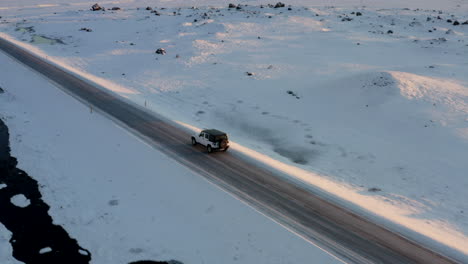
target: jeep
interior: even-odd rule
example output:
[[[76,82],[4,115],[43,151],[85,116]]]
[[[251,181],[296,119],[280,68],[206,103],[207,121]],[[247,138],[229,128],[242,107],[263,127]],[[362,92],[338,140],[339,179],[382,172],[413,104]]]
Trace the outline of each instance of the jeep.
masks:
[[[201,144],[201,145],[205,146],[209,154],[210,153],[211,153],[215,150],[226,151],[229,147],[229,143],[228,139],[227,134],[221,131],[214,129],[205,129],[207,130],[203,130],[197,135],[193,135],[191,139],[193,145]]]

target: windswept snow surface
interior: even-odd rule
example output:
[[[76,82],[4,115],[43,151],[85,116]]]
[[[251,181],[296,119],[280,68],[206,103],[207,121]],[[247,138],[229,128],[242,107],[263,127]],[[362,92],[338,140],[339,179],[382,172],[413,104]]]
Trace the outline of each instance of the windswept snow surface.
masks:
[[[16,264],[23,263],[18,261],[12,256],[12,248],[10,243],[9,240],[11,237],[11,232],[10,232],[2,225],[0,225],[0,261],[1,263],[10,264]]]
[[[234,148],[279,169],[312,188],[317,187],[374,215],[427,237],[468,257],[468,176],[468,62],[468,24],[468,1],[291,1],[291,9],[260,7],[261,1],[243,1],[241,10],[229,9],[224,1],[195,1],[180,1],[117,1],[100,3],[105,7],[120,6],[120,11],[91,12],[89,2],[56,1],[53,6],[39,6],[31,0],[24,9],[12,1],[0,4],[0,24],[1,36],[11,39],[46,58],[70,69],[133,101],[188,125],[200,128],[212,127],[227,131],[239,146]],[[49,44],[37,43],[35,36],[47,37]],[[165,48],[167,55],[154,54],[157,48]],[[146,5],[153,7],[160,15],[145,10]]]
[[[49,213],[57,224],[62,225],[71,236],[92,253],[92,263],[125,263],[141,260],[175,260],[187,263],[307,263],[312,260],[321,263],[342,263],[337,259],[284,228],[216,187],[119,127],[102,115],[92,112],[85,106],[52,85],[47,80],[0,53],[0,84],[6,91],[0,98],[0,117],[9,125],[12,153],[19,160],[19,166],[29,172],[39,183],[44,200],[50,207]],[[11,257],[10,233],[0,224],[0,264],[19,263]],[[44,248],[39,251],[45,253],[50,249]]]

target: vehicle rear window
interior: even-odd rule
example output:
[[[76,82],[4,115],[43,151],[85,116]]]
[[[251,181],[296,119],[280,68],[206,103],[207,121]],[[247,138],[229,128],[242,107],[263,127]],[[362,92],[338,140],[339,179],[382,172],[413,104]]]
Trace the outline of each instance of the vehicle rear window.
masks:
[[[221,136],[216,136],[216,140],[222,140],[226,139],[227,141],[227,138],[228,140],[227,135],[219,135]]]

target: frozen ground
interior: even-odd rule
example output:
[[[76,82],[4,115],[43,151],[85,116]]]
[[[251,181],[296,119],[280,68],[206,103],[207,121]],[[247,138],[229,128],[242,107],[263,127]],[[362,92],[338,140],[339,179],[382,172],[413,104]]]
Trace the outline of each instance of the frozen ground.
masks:
[[[242,10],[228,9],[224,1],[196,1],[198,8],[192,9],[193,1],[129,1],[101,2],[106,8],[121,6],[121,11],[91,12],[89,2],[50,1],[53,5],[39,5],[26,1],[22,8],[13,0],[0,3],[0,28],[2,36],[17,40],[30,49],[85,76],[122,95],[169,117],[197,127],[214,127],[226,130],[237,143],[260,152],[278,161],[272,164],[312,186],[317,186],[393,222],[429,237],[464,254],[468,255],[468,177],[468,88],[468,48],[467,1],[301,1],[297,0],[285,4],[292,4],[291,8],[260,8],[258,1],[242,1]],[[145,9],[147,5],[170,8],[158,10],[159,16]],[[154,54],[157,48],[165,48],[167,55]]]
[[[0,95],[0,117],[9,125],[12,154],[18,158],[20,167],[31,174],[39,183],[44,200],[51,208],[49,212],[56,224],[60,225],[85,248],[92,252],[92,263],[125,263],[138,260],[167,260],[174,259],[183,263],[305,263],[312,259],[322,263],[339,263],[339,261],[204,180],[119,127],[105,117],[90,112],[88,108],[62,92],[42,77],[37,75],[0,53],[0,86],[7,91]],[[11,258],[11,248],[8,241],[10,234],[0,224],[0,263],[18,263]],[[14,197],[13,202],[19,206],[27,206],[26,197]]]

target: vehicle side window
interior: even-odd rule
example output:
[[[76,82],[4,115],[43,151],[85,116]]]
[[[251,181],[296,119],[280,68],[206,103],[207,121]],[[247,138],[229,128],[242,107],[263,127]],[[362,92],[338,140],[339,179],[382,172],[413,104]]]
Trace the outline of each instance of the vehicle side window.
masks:
[[[215,137],[212,135],[209,136],[209,141],[214,142],[215,141]]]
[[[204,135],[205,139],[208,139],[208,134],[205,133]]]
[[[203,134],[205,133],[200,133],[199,137],[203,137]]]

